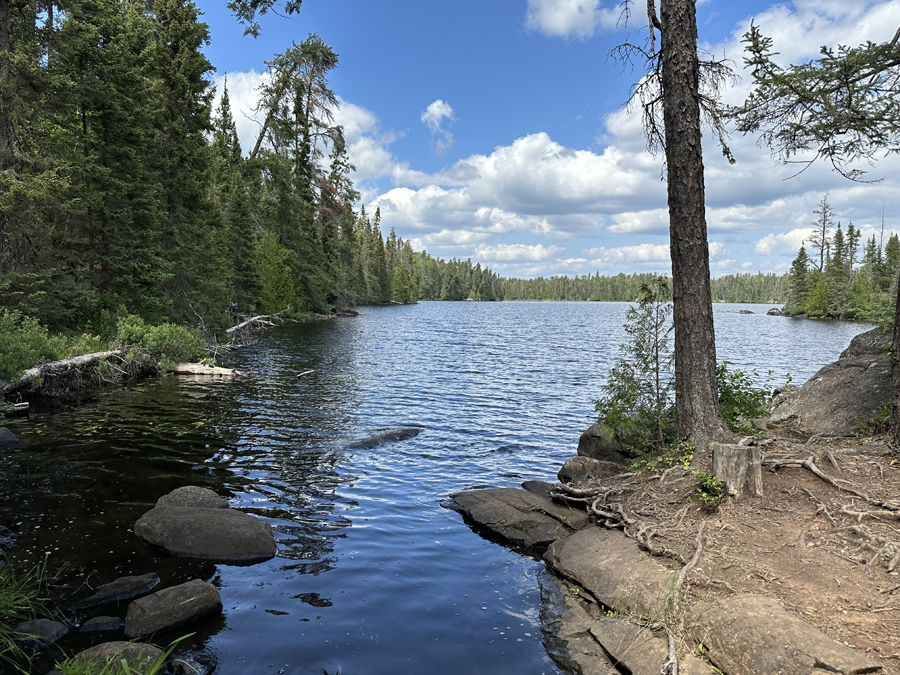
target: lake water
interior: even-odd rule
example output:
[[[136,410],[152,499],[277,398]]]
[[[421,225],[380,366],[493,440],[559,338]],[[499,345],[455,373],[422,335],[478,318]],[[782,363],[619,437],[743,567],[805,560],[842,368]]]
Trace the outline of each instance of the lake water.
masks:
[[[575,453],[579,434],[594,420],[593,404],[624,335],[621,326],[627,305],[615,303],[435,303],[363,309],[363,316],[307,325],[290,324],[266,331],[257,344],[229,356],[227,365],[254,371],[254,376],[228,381],[154,380],[99,395],[95,401],[71,409],[10,420],[10,428],[22,440],[0,454],[0,521],[20,534],[10,559],[25,566],[48,556],[52,569],[63,565],[60,593],[87,595],[79,584],[96,586],[127,574],[158,573],[166,586],[201,577],[218,585],[224,602],[224,615],[200,624],[185,644],[194,656],[220,673],[365,674],[558,673],[540,642],[538,577],[544,565],[474,533],[446,504],[451,493],[470,488],[517,486],[526,479],[552,480],[565,459]],[[131,532],[132,523],[162,495],[187,483],[206,486],[232,499],[233,506],[268,519],[276,530],[279,557],[253,567],[228,566],[171,558],[141,543]],[[869,325],[768,317],[764,305],[715,305],[718,356],[746,369],[773,370],[780,384],[788,371],[801,384]],[[423,431],[413,439],[369,449],[347,449],[356,440],[385,427],[420,426]],[[62,645],[69,652],[88,644],[76,635]],[[157,637],[163,645],[184,632]]]

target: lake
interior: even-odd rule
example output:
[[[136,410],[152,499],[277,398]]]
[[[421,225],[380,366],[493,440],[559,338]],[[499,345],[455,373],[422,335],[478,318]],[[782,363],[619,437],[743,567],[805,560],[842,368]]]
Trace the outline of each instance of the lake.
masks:
[[[30,565],[48,556],[51,569],[63,566],[60,593],[80,593],[124,575],[157,572],[166,586],[201,577],[219,586],[225,613],[191,629],[197,632],[183,644],[196,659],[224,675],[243,673],[324,674],[559,673],[543,648],[538,616],[541,563],[478,535],[446,506],[450,494],[469,488],[518,486],[524,480],[553,480],[564,460],[575,453],[579,434],[594,421],[593,403],[623,340],[624,303],[424,302],[417,305],[361,308],[364,315],[314,324],[289,324],[263,332],[258,343],[226,357],[226,365],[254,371],[252,376],[228,381],[160,379],[102,393],[86,405],[10,420],[9,427],[21,440],[0,456],[0,523],[19,533],[19,545],[8,554],[16,564]],[[231,498],[233,506],[268,519],[276,530],[278,558],[245,568],[172,558],[141,543],[131,532],[132,524],[164,493],[187,484],[203,485]],[[834,358],[866,324],[769,317],[766,305],[714,305],[718,357],[763,375],[771,368],[777,385],[790,373],[797,385]],[[380,428],[421,426],[417,437],[371,449],[348,447]],[[68,652],[89,644],[77,635],[62,645]],[[185,632],[158,638],[162,645]]]

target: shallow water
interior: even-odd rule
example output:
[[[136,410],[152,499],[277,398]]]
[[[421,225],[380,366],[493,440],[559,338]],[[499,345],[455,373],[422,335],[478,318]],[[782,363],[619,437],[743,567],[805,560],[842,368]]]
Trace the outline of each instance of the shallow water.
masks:
[[[593,403],[620,344],[625,303],[510,303],[423,303],[413,306],[364,308],[364,316],[308,325],[287,325],[269,330],[257,344],[231,356],[227,365],[255,371],[253,376],[231,381],[162,379],[99,395],[95,401],[72,409],[11,420],[10,427],[22,440],[0,454],[0,521],[20,534],[10,558],[26,566],[48,555],[51,567],[63,565],[60,594],[88,595],[78,584],[95,586],[123,575],[156,571],[167,586],[200,577],[220,587],[225,614],[193,628],[197,633],[184,643],[200,661],[217,665],[216,673],[559,673],[543,649],[538,619],[540,562],[477,535],[444,505],[451,493],[475,487],[516,486],[526,479],[553,480],[563,461],[574,453],[579,435],[593,420]],[[162,495],[186,483],[207,486],[232,499],[232,505],[268,519],[275,528],[280,554],[268,563],[241,567],[174,559],[144,545],[130,532],[134,521]],[[799,384],[836,356],[867,325],[768,317],[764,305],[715,305],[718,355],[739,367],[774,372],[778,384],[788,371]],[[416,437],[368,449],[349,446],[382,428],[420,426]],[[70,652],[86,643],[76,636],[62,646]],[[159,637],[162,645],[184,632]]]

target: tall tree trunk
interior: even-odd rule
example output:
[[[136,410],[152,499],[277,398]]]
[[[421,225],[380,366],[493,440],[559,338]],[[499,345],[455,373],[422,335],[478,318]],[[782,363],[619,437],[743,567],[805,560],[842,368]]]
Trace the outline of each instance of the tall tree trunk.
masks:
[[[10,12],[12,5],[11,0],[0,0],[0,170],[7,168],[11,160],[12,144],[12,118],[10,78],[10,67],[11,45],[10,29],[11,19]]]
[[[890,426],[888,438],[888,444],[895,453],[900,451],[900,282],[899,280],[895,308],[890,356],[893,387],[891,407]]]
[[[662,80],[670,226],[670,248],[672,263],[677,435],[681,439],[690,440],[703,455],[712,440],[729,435],[720,411],[715,373],[716,361],[705,206],[704,171],[702,157],[699,94],[699,66],[697,52],[697,32],[694,0],[661,0]]]

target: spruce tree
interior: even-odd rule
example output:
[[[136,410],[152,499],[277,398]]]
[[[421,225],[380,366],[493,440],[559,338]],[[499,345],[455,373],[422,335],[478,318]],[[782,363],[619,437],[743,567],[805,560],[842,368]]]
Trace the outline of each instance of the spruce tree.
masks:
[[[790,308],[796,312],[806,312],[805,307],[810,289],[809,259],[804,246],[801,246],[797,256],[792,263],[790,271],[791,285]]]

